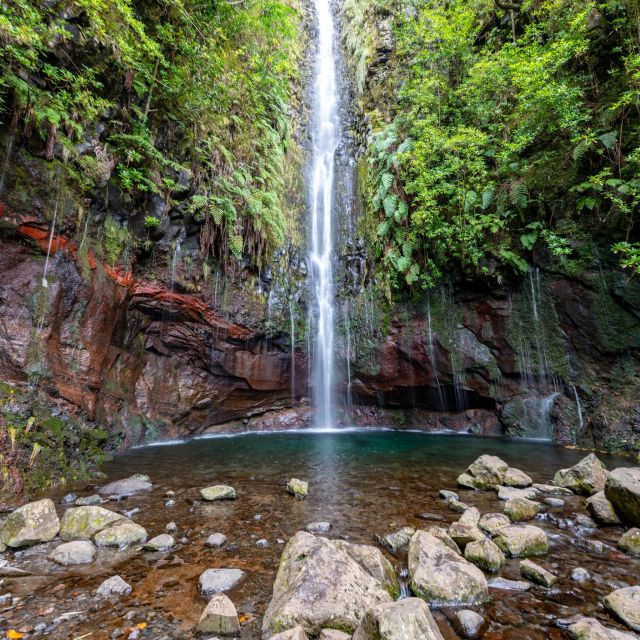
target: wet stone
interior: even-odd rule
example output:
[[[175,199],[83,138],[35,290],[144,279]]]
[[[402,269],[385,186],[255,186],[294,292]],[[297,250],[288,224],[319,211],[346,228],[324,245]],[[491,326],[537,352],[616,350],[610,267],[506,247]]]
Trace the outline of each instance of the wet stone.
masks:
[[[99,505],[102,503],[102,499],[99,495],[95,494],[94,495],[83,497],[77,498],[75,501],[76,506],[84,506]]]
[[[578,582],[584,582],[589,580],[591,576],[587,570],[581,567],[577,567],[572,570],[571,575],[571,580]]]
[[[558,578],[539,565],[529,560],[522,560],[519,566],[521,575],[525,578],[535,583],[549,588],[555,584]]]
[[[457,612],[455,618],[454,625],[459,634],[466,638],[473,639],[477,638],[484,623],[483,617],[475,611],[467,609],[464,609]]]
[[[230,500],[236,498],[236,493],[233,487],[226,485],[215,485],[201,489],[200,490],[200,494],[205,501]]]
[[[489,588],[511,591],[527,591],[532,587],[531,583],[522,581],[518,581],[501,578],[495,578],[488,582]]]
[[[306,525],[305,530],[310,533],[323,535],[329,532],[331,528],[331,523],[322,521],[318,522],[313,522]]]
[[[96,591],[96,595],[100,597],[121,596],[129,595],[131,592],[131,586],[120,577],[117,575],[106,580],[100,585]]]
[[[59,545],[49,554],[48,558],[56,563],[64,566],[86,564],[90,564],[95,560],[97,553],[96,547],[90,541],[73,541]]]
[[[206,546],[213,548],[218,548],[223,546],[227,543],[227,538],[224,534],[220,533],[214,533],[209,536],[205,542]]]
[[[636,528],[632,528],[625,532],[619,540],[618,543],[618,547],[629,554],[636,557],[640,557],[640,529]]]
[[[153,538],[143,545],[143,549],[150,551],[165,551],[170,549],[174,546],[175,542],[174,538],[170,535],[166,534],[161,534]]]
[[[215,593],[228,591],[232,589],[242,581],[246,575],[244,571],[232,568],[221,568],[219,569],[208,569],[201,574],[199,578],[199,587],[202,594],[209,597]]]
[[[416,530],[411,527],[403,527],[397,531],[378,538],[379,543],[388,549],[393,553],[395,553],[401,549],[408,546],[409,543]]]
[[[443,489],[439,491],[439,496],[444,499],[447,500],[452,499],[459,500],[459,496],[456,492],[444,489]]]
[[[308,482],[295,478],[291,478],[287,484],[287,491],[294,496],[299,499],[305,499],[308,494]]]

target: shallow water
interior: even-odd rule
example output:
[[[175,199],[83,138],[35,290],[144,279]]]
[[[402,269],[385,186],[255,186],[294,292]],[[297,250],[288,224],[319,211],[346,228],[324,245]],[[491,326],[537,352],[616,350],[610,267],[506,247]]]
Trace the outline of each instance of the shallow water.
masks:
[[[549,482],[557,469],[577,463],[586,453],[544,443],[417,433],[354,431],[321,433],[296,432],[201,439],[181,444],[140,448],[121,455],[102,468],[111,480],[143,472],[151,477],[155,489],[124,501],[102,505],[119,511],[141,508],[132,519],[146,527],[150,537],[163,532],[168,521],[175,521],[179,529],[175,539],[183,538],[170,553],[154,553],[130,549],[123,551],[101,550],[97,562],[85,568],[64,569],[46,560],[46,554],[56,543],[35,548],[17,559],[20,566],[37,574],[29,578],[7,579],[0,591],[23,597],[22,608],[8,608],[4,625],[13,628],[47,622],[67,611],[81,612],[57,624],[49,635],[29,637],[78,638],[89,632],[91,640],[109,638],[114,629],[127,630],[139,622],[148,624],[140,638],[188,638],[206,602],[197,589],[198,576],[208,567],[236,567],[248,571],[247,580],[228,594],[244,617],[243,638],[259,638],[260,617],[268,603],[283,543],[309,522],[324,520],[334,525],[328,537],[343,537],[355,542],[375,544],[375,537],[407,525],[425,527],[458,519],[438,496],[439,488],[456,489],[455,479],[479,454],[492,453],[530,474],[536,482]],[[614,549],[622,530],[578,528],[571,520],[576,513],[586,514],[583,497],[571,497],[563,509],[550,509],[535,523],[548,530],[551,554],[541,562],[561,578],[552,590],[535,587],[523,594],[492,590],[492,602],[478,610],[490,620],[484,639],[535,639],[568,637],[555,621],[579,613],[602,618],[610,626],[600,600],[617,586],[637,584],[640,563]],[[101,581],[117,572],[133,586],[133,593],[114,607],[95,600],[91,594]],[[198,488],[219,483],[235,486],[237,500],[206,504],[199,500]],[[461,499],[485,513],[503,509],[494,492],[459,491]],[[286,494],[285,484],[291,476],[309,480],[309,498],[303,502]],[[228,536],[228,545],[216,551],[203,546],[208,535],[219,531]],[[594,578],[583,585],[568,579],[575,566],[584,566]],[[443,611],[435,614],[445,639],[458,638]],[[93,488],[82,483],[54,493],[56,502],[71,489],[84,496],[93,493]],[[518,560],[510,560],[499,575],[518,580]],[[609,468],[631,465],[628,460],[601,456]],[[588,546],[591,539],[603,541],[606,550],[599,554]],[[165,491],[175,491],[175,506],[165,506]],[[400,572],[405,567],[405,558],[389,556]],[[268,548],[257,547],[256,541],[267,539]],[[426,512],[432,515],[432,521],[419,517]]]

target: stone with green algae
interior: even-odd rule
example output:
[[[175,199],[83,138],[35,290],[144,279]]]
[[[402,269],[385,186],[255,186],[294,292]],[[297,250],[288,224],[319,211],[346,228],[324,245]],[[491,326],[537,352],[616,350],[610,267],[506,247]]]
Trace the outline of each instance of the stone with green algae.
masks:
[[[226,485],[215,485],[200,489],[200,494],[205,501],[209,501],[228,500],[236,498],[236,493],[233,487]]]

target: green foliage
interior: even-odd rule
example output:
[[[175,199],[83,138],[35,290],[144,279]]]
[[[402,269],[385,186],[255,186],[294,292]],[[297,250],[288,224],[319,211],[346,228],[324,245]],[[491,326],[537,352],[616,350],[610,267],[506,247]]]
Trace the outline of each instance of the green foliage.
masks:
[[[300,60],[301,24],[297,10],[283,0],[247,0],[243,2],[203,2],[199,0],[82,0],[35,3],[25,0],[9,0],[0,6],[0,118],[26,138],[40,136],[48,159],[62,150],[71,174],[89,195],[105,181],[104,170],[129,198],[133,209],[143,209],[151,193],[170,201],[190,196],[193,210],[203,215],[202,250],[222,257],[247,255],[258,265],[270,251],[284,242],[285,232],[291,225],[284,211],[286,156],[289,144],[289,115]],[[104,129],[94,163],[78,153],[78,144],[94,135],[98,122]],[[192,177],[185,193],[184,175]],[[241,248],[238,236],[245,238]]]
[[[640,20],[637,5],[629,0],[608,0],[590,3],[566,0],[538,3],[526,1],[514,15],[514,25],[492,0],[437,0],[394,12],[396,84],[390,123],[370,135],[367,152],[371,168],[365,177],[369,214],[378,221],[376,245],[394,286],[418,283],[429,288],[445,273],[467,277],[503,277],[510,272],[526,273],[530,253],[543,241],[556,258],[565,259],[572,253],[574,236],[565,235],[574,222],[580,234],[608,244],[638,236],[635,215],[640,207],[640,152],[638,148],[640,93]],[[621,255],[631,256],[629,249],[618,249]]]
[[[107,216],[103,224],[104,238],[103,244],[105,252],[105,257],[108,264],[112,266],[116,264],[131,241],[131,237],[127,228],[122,226],[115,220],[111,217]]]

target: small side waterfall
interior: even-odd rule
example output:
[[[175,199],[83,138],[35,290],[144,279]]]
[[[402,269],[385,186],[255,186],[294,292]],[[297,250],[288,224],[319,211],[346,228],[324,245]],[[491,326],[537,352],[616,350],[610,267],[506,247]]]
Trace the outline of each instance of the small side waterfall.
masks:
[[[329,0],[315,0],[318,34],[315,69],[312,172],[310,188],[311,236],[310,259],[314,304],[311,310],[315,340],[313,352],[312,384],[313,400],[317,409],[316,427],[333,428],[335,424],[334,410],[334,295],[332,279],[333,235],[332,225],[334,188],[335,154],[339,140],[339,122],[334,44],[334,27]]]

